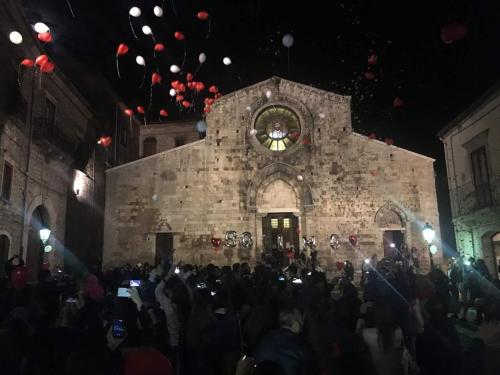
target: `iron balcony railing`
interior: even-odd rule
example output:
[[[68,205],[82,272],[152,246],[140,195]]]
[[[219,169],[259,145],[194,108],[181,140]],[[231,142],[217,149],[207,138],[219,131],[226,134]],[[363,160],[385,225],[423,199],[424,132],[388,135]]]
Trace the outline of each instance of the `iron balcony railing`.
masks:
[[[57,125],[57,123],[53,124],[48,124],[46,119],[42,118],[36,118],[34,122],[33,135],[33,140],[38,142],[45,143],[52,146],[68,156],[72,157],[76,149],[77,145],[76,140],[72,139],[61,130]]]
[[[471,214],[481,209],[500,205],[500,175],[490,176],[489,184],[476,185],[472,182],[464,184],[450,191],[452,210],[453,217],[459,217],[465,215]]]

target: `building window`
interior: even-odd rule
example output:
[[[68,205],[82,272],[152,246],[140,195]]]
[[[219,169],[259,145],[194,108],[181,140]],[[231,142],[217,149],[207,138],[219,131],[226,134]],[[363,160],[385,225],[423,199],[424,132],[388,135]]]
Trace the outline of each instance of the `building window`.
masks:
[[[156,138],[152,137],[147,137],[143,142],[143,157],[151,156],[152,155],[156,154],[157,141]]]
[[[283,151],[290,147],[297,142],[301,134],[301,127],[299,118],[293,111],[286,107],[280,106],[272,106],[262,111],[256,118],[254,127],[256,131],[256,138],[264,146],[272,151]]]
[[[288,218],[284,218],[283,221],[283,228],[285,229],[289,229],[290,227],[290,219]]]
[[[53,135],[55,131],[56,115],[56,106],[50,99],[46,98],[45,102],[44,121],[45,131],[48,136],[49,136]]]
[[[6,201],[10,201],[11,195],[12,180],[13,174],[13,169],[11,165],[7,162],[5,162],[4,165],[2,179],[2,185],[1,198]]]
[[[177,138],[176,136],[175,141],[175,147],[179,147],[185,145],[185,143],[186,143],[184,138]]]
[[[480,208],[492,205],[492,198],[489,180],[489,172],[487,159],[486,148],[483,146],[476,150],[471,153],[471,161],[473,178],[474,186],[474,192],[477,204],[477,208]]]
[[[271,221],[271,226],[273,229],[277,229],[278,227],[278,219],[276,218],[272,218]]]

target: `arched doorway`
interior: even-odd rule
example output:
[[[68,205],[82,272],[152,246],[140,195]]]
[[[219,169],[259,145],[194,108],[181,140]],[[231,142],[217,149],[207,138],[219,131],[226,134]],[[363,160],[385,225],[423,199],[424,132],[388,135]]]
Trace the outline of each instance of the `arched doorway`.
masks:
[[[37,280],[39,271],[41,268],[43,261],[43,248],[40,236],[40,229],[45,228],[50,229],[49,215],[45,207],[39,205],[32,213],[29,227],[27,251],[26,256],[26,266],[29,268],[32,280]]]
[[[384,253],[384,257],[397,257],[403,249],[405,245],[405,222],[402,216],[398,211],[400,211],[389,205],[384,205],[377,213],[375,217],[375,223],[382,232]]]
[[[5,271],[4,266],[9,257],[10,241],[9,237],[5,234],[1,234],[0,237],[0,277],[2,277],[5,275]]]

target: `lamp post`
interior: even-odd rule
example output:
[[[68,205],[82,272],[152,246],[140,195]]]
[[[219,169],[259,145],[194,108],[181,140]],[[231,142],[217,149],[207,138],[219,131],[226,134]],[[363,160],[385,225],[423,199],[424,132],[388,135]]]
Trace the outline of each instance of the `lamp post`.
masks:
[[[39,230],[39,235],[41,242],[41,252],[39,264],[39,269],[41,269],[44,261],[45,253],[46,252],[50,251],[52,249],[50,245],[46,245],[51,233],[51,230],[47,228],[43,227]],[[51,249],[47,251],[47,248]]]
[[[433,255],[437,252],[437,248],[435,245],[431,245],[435,237],[435,231],[429,223],[426,223],[422,231],[423,236],[428,245],[428,249],[430,257],[430,260],[431,270],[434,269]]]

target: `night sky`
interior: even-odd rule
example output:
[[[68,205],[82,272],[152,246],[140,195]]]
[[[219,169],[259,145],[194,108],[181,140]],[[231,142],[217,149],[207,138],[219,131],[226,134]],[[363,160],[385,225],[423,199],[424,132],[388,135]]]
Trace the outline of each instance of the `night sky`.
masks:
[[[168,94],[171,80],[182,78],[169,72],[171,63],[181,66],[186,49],[186,58],[183,72],[194,72],[198,66],[198,54],[204,52],[208,57],[196,77],[207,85],[216,84],[224,94],[268,78],[274,75],[352,97],[352,117],[354,130],[364,134],[375,132],[380,139],[393,138],[396,145],[436,158],[437,179],[444,239],[453,245],[442,146],[435,134],[500,78],[500,0],[453,1],[357,0],[352,1],[168,0],[69,0],[75,15],[73,19],[66,0],[22,0],[29,22],[44,21],[51,29],[55,40],[45,48],[58,65],[81,90],[98,112],[114,111],[100,95],[104,92],[101,80],[107,81],[128,106],[135,108],[138,104],[148,108],[151,73],[159,68],[164,83],[154,88],[152,108],[147,114],[151,120],[157,120],[160,107],[168,109],[173,119],[187,117],[186,111],[179,113]],[[443,43],[440,28],[451,23],[458,23],[467,27],[467,36],[450,44]],[[166,49],[154,59],[152,38],[143,34],[140,28],[146,24],[151,27],[157,42],[165,44]],[[120,58],[121,80],[117,77],[115,65],[116,48],[122,42],[129,46],[128,54]],[[143,16],[132,20],[138,39],[133,37],[129,24],[128,11],[132,5],[140,7]],[[371,54],[377,55],[377,64],[370,66],[376,80],[368,80],[363,77],[369,66],[367,60]],[[281,44],[284,33],[291,33],[296,41],[289,51]],[[144,69],[134,62],[138,54],[146,59],[146,82],[140,87]],[[189,116],[201,116],[203,96],[199,97]],[[210,14],[209,21],[199,21],[195,15],[203,9]],[[164,14],[160,19],[153,14],[154,5],[163,6]],[[182,31],[186,37],[185,42],[176,41],[173,36],[175,31]],[[393,102],[397,96],[405,102],[401,108],[393,108]],[[221,60],[228,55],[232,60],[232,65],[226,67]],[[212,30],[207,40],[209,23]]]

